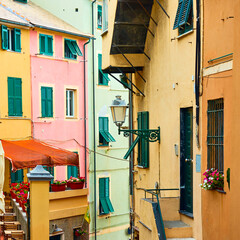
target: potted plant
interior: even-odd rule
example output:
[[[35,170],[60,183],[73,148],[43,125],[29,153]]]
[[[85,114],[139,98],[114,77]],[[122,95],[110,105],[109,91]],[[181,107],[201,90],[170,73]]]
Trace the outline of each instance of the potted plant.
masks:
[[[216,189],[223,190],[224,184],[224,174],[223,174],[216,169],[216,170],[213,168],[209,169],[208,169],[202,174],[206,177],[203,180],[203,184],[200,184],[201,188],[205,190],[214,190]]]
[[[85,179],[84,177],[77,177],[79,178],[73,177],[71,176],[69,180],[68,179],[69,187],[72,189],[82,189],[84,185]]]
[[[87,233],[84,229],[80,228],[76,229],[75,228],[74,235],[77,237],[82,236],[83,235]],[[78,239],[79,238],[77,238],[77,239]]]
[[[66,185],[66,181],[54,180],[52,184],[51,183],[51,188],[53,192],[61,191],[65,191]]]

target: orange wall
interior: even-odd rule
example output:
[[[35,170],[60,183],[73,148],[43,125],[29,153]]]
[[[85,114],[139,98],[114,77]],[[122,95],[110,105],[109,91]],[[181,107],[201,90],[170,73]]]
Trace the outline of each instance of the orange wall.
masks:
[[[226,172],[228,168],[231,168],[231,184],[233,184],[233,169],[238,166],[234,165],[232,160],[234,157],[232,149],[233,145],[233,135],[235,135],[232,124],[233,118],[233,114],[235,110],[235,103],[236,99],[233,99],[233,83],[235,80],[233,73],[233,69],[219,73],[213,74],[202,78],[203,87],[202,100],[202,174],[207,168],[207,101],[211,99],[224,98],[224,174],[226,177]],[[203,11],[204,18],[203,23],[203,68],[209,67],[213,67],[226,61],[231,60],[231,57],[220,59],[209,64],[208,61],[233,52],[234,26],[235,18],[230,18],[235,15],[234,13],[233,0],[223,1],[225,0],[214,1],[204,0]],[[236,228],[232,228],[231,219],[237,212],[231,213],[233,198],[239,199],[240,194],[240,190],[233,191],[233,185],[231,185],[231,191],[229,191],[225,176],[225,185],[224,189],[226,194],[220,193],[214,190],[202,191],[202,211],[203,233],[203,239],[206,240],[210,239],[213,240],[217,239],[230,240],[240,239],[237,235],[240,229]],[[235,60],[235,50],[234,52],[234,62]],[[235,209],[237,209],[237,204]]]

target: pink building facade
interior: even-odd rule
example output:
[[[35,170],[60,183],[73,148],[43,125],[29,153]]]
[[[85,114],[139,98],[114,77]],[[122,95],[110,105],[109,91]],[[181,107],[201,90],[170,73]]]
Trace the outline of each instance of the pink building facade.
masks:
[[[64,34],[60,32],[40,29],[30,31],[31,78],[32,88],[32,110],[33,138],[41,140],[64,149],[79,153],[79,172],[81,177],[85,177],[86,171],[87,158],[85,150],[85,140],[88,130],[84,128],[89,124],[83,122],[87,119],[84,113],[84,104],[87,104],[87,97],[84,93],[84,86],[87,94],[87,87],[86,80],[87,76],[84,72],[84,50],[84,44],[89,40],[86,38],[69,34]],[[63,180],[68,179],[70,174],[67,166],[58,166],[54,168],[54,179]]]

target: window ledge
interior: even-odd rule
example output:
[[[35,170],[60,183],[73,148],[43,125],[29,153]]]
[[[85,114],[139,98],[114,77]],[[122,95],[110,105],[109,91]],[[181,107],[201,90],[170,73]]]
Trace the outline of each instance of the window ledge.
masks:
[[[194,29],[191,30],[185,33],[180,35],[177,37],[175,38],[178,39],[179,39],[185,36],[194,32]]]
[[[108,33],[108,29],[107,29],[103,31],[101,35],[102,37]]]
[[[223,190],[216,189],[217,192],[224,194],[225,194],[227,193]]]

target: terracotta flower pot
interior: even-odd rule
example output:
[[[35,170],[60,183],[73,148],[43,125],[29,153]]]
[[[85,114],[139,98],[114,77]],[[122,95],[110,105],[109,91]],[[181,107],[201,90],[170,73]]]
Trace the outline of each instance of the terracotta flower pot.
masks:
[[[12,191],[10,192],[12,199],[16,199],[16,194]]]
[[[73,189],[82,189],[84,185],[84,182],[71,182],[70,184],[70,188]]]
[[[63,191],[65,191],[66,186],[65,182],[64,184],[51,184],[51,186],[52,192]]]

